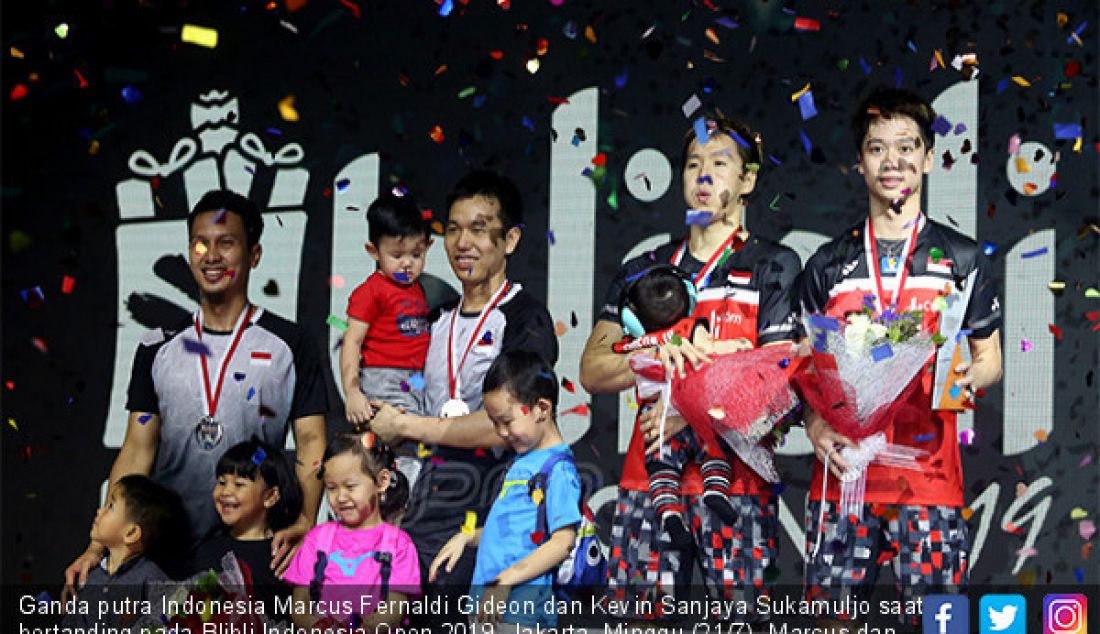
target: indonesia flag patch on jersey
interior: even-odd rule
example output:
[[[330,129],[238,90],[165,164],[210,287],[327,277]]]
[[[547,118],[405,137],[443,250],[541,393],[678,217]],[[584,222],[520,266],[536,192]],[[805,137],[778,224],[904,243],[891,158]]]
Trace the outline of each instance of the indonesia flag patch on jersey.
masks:
[[[951,275],[952,262],[950,259],[940,258],[938,262],[933,260],[932,256],[929,256],[926,267],[926,271],[930,273],[937,273],[945,275]]]
[[[751,284],[752,273],[748,271],[730,271],[727,276],[727,281],[733,284],[746,286]]]
[[[254,351],[251,354],[250,363],[251,365],[266,366],[270,366],[272,362],[272,352]]]

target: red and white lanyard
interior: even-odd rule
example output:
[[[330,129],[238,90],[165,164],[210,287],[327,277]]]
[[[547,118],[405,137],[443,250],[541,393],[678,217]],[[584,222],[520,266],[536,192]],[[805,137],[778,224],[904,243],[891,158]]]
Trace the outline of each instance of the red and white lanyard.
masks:
[[[707,284],[710,276],[721,260],[723,255],[728,251],[736,252],[743,247],[745,243],[739,236],[741,229],[739,225],[723,242],[699,272],[694,275],[692,280],[697,290],[704,288]],[[670,261],[672,265],[679,267],[688,246],[688,239],[685,239],[674,253]]]
[[[894,285],[891,295],[890,309],[900,304],[900,297],[908,277],[909,264],[916,247],[917,237],[924,224],[924,214],[919,214],[913,222],[913,228],[903,247],[904,258],[899,264],[899,270],[893,279]],[[869,273],[875,281],[876,298],[880,312],[886,309],[885,297],[878,255],[878,250],[872,224],[869,217],[865,223],[864,240],[864,245]]]
[[[453,344],[455,324],[459,317],[461,302],[455,309],[452,315],[448,339],[448,376],[451,399],[458,398],[459,376],[462,367],[470,350],[477,340],[481,329],[487,317],[502,299],[510,287],[510,283],[506,279],[499,290],[494,294],[489,302],[482,309],[475,327],[469,338],[461,358],[455,369],[454,358],[454,348]]]
[[[243,335],[246,325],[250,322],[255,310],[254,306],[250,305],[247,310],[243,312],[234,329],[231,343],[226,352],[221,359],[216,371],[218,376],[215,388],[212,392],[207,362],[205,354],[198,354],[200,372],[203,382],[208,416],[214,418],[222,389],[225,375],[231,359]],[[200,342],[202,338],[202,312],[200,308],[195,317],[195,326],[196,334]]]

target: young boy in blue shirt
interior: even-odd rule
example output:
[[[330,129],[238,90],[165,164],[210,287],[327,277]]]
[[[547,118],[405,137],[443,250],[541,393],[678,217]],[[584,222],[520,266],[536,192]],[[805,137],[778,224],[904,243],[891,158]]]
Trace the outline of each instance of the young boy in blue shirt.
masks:
[[[451,570],[467,546],[487,545],[478,549],[471,590],[472,606],[477,601],[476,621],[496,624],[499,631],[556,626],[557,614],[545,609],[552,605],[554,572],[571,553],[581,518],[580,505],[581,487],[570,447],[563,441],[555,419],[559,384],[551,366],[535,353],[519,350],[503,352],[488,369],[483,384],[485,409],[499,434],[518,455],[506,472],[501,490],[482,528],[458,532],[442,549],[429,568],[432,579],[441,565]],[[550,460],[556,460],[543,487],[532,486],[531,481]],[[539,504],[545,505],[547,535],[538,534],[537,517]]]

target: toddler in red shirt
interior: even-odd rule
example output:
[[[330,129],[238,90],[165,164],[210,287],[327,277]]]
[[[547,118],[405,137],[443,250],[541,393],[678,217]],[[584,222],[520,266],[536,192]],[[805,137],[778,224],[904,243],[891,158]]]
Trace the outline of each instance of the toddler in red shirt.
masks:
[[[347,310],[348,327],[344,335],[340,359],[341,377],[346,396],[346,415],[349,422],[356,425],[367,423],[373,414],[369,400],[378,399],[413,412],[420,410],[417,396],[424,381],[417,379],[423,369],[430,339],[427,302],[424,290],[418,280],[424,268],[426,253],[432,242],[428,224],[422,213],[410,198],[385,193],[371,204],[367,212],[368,232],[367,252],[377,263],[377,270],[351,293]]]

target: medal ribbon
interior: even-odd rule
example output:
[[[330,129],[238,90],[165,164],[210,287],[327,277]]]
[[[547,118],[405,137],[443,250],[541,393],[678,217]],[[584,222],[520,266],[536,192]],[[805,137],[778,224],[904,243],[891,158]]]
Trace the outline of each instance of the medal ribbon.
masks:
[[[914,226],[903,247],[904,259],[899,264],[900,269],[894,277],[894,288],[892,292],[890,308],[896,307],[900,302],[900,297],[908,276],[909,264],[916,247],[917,237],[924,223],[924,215],[919,213],[914,222]],[[877,246],[871,221],[868,216],[865,227],[864,238],[865,253],[869,272],[875,280],[878,305],[879,312],[885,310],[886,306]]]
[[[699,272],[692,279],[698,291],[705,287],[713,271],[726,253],[731,250],[735,252],[742,248],[745,244],[739,235],[741,228],[739,225],[723,242]],[[688,245],[688,239],[685,239],[675,252],[669,263],[679,267]]]
[[[212,394],[207,362],[205,354],[198,354],[209,417],[214,418],[222,390],[225,374],[231,359],[243,335],[245,325],[249,323],[254,313],[255,307],[250,305],[238,320],[234,330],[232,342],[220,362],[217,370],[218,376],[215,390]],[[200,342],[202,337],[202,314],[201,307],[195,318],[195,326],[196,334]]]
[[[469,339],[456,369],[454,365],[454,348],[453,344],[455,324],[459,317],[461,302],[455,309],[451,319],[448,341],[448,374],[450,394],[452,399],[457,398],[458,376],[470,350],[476,341],[485,320],[507,292],[510,287],[510,282],[506,279],[500,288],[481,311],[476,325]]]

